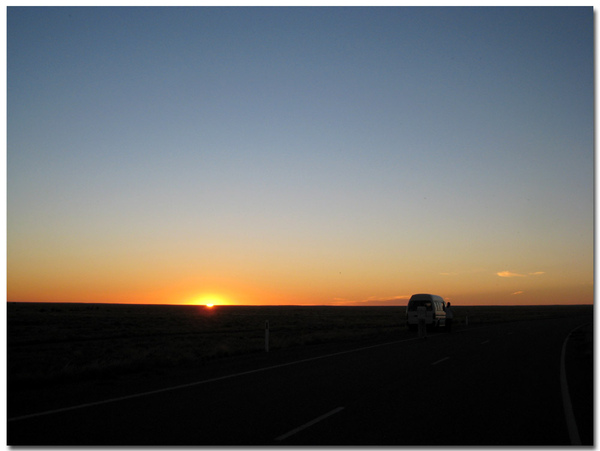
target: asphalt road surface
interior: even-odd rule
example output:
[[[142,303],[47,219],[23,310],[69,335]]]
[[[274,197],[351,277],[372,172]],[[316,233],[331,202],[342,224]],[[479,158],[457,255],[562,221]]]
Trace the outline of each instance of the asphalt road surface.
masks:
[[[456,329],[452,334],[435,333],[422,340],[411,334],[395,342],[304,357],[295,361],[272,362],[250,366],[183,385],[168,386],[165,379],[164,390],[56,409],[52,412],[9,413],[7,435],[9,445],[276,445],[340,445],[344,446],[371,445],[547,445],[593,444],[593,371],[591,355],[580,357],[586,350],[578,345],[576,334],[592,330],[591,318],[566,318],[501,324],[475,328]]]

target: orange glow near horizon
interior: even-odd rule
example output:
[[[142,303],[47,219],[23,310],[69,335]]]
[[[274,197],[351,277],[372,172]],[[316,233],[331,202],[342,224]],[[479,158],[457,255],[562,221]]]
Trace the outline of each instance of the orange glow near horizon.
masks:
[[[158,267],[137,271],[119,266],[119,272],[108,265],[95,273],[88,273],[84,267],[70,267],[62,273],[58,267],[44,268],[14,258],[7,271],[7,302],[97,303],[213,306],[228,305],[266,305],[405,306],[413,293],[430,293],[439,295],[456,305],[527,305],[594,304],[594,288],[592,271],[575,268],[569,272],[558,273],[553,267],[531,265],[526,268],[513,268],[491,265],[486,268],[460,268],[453,270],[420,266],[412,262],[403,266],[387,264],[379,271],[355,264],[336,272],[319,263],[303,266],[296,272],[294,267],[268,271],[267,268],[279,268],[275,263],[258,268],[247,265],[207,269],[177,267],[178,271],[159,271]]]
[[[203,295],[193,299],[189,304],[196,305],[204,306],[208,308],[213,308],[219,305],[226,305],[230,303],[222,296],[213,294],[206,294],[208,295]]]
[[[452,286],[436,285],[413,287],[405,292],[387,295],[371,296],[358,292],[354,295],[340,296],[327,296],[327,289],[321,297],[316,293],[302,293],[285,295],[280,293],[270,294],[263,292],[256,296],[238,296],[224,290],[219,291],[226,294],[217,294],[216,290],[203,295],[182,296],[178,294],[169,295],[167,290],[145,296],[140,294],[120,296],[120,292],[106,296],[90,295],[86,296],[82,293],[70,293],[55,291],[45,291],[45,298],[36,297],[33,292],[26,296],[7,296],[7,302],[90,303],[168,305],[195,305],[210,308],[225,305],[296,305],[365,306],[405,306],[412,294],[423,292],[437,294],[456,305],[545,305],[594,304],[594,287],[591,285],[557,286],[548,285],[525,287],[518,285],[508,285],[494,291],[482,289],[467,290]]]

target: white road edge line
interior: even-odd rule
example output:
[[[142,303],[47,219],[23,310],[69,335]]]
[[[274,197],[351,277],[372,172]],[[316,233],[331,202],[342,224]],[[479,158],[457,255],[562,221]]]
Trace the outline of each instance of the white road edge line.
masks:
[[[565,340],[564,340],[561,352],[560,377],[561,389],[565,418],[572,446],[573,445],[582,445],[577,425],[572,407],[566,374],[565,359],[567,343],[572,333],[584,325],[580,325],[570,331]]]
[[[302,425],[274,439],[277,441],[281,441],[319,422],[339,412],[345,408],[343,407],[339,407],[329,412],[314,419],[309,422]]]
[[[100,405],[131,399],[171,391],[209,383],[232,378],[289,366],[297,364],[331,357],[393,344],[411,341],[420,340],[418,337],[377,344],[324,355],[261,368],[223,376],[165,388],[114,398],[73,406],[55,409],[31,414],[27,414],[7,419],[8,422],[22,420],[80,409]]]
[[[445,357],[437,361],[432,363],[431,366],[436,365],[446,360],[450,359],[450,357]]]

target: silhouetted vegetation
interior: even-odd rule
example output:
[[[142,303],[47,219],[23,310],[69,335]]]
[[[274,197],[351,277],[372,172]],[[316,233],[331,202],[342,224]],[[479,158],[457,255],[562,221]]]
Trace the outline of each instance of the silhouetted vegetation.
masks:
[[[201,306],[9,303],[7,307],[8,333],[8,383],[13,386],[96,377],[179,366],[198,366],[214,359],[243,354],[264,352],[265,321],[269,321],[271,351],[336,342],[367,342],[396,339],[406,334],[405,307],[251,306],[218,306],[212,309]],[[455,326],[464,327],[466,316],[471,327],[493,322],[530,320],[592,313],[593,305],[580,306],[455,307]]]

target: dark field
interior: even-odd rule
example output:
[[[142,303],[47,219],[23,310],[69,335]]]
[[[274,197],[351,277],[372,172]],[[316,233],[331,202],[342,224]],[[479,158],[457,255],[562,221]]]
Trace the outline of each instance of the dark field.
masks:
[[[277,351],[328,343],[362,343],[395,339],[406,333],[405,307],[251,306],[218,306],[212,309],[201,306],[134,305],[114,304],[63,304],[7,303],[8,359],[7,367],[9,388],[43,385],[54,382],[63,382],[177,367],[194,368],[216,359],[245,354],[265,352],[265,322],[269,320],[270,350]],[[544,318],[592,315],[593,305],[576,306],[454,306],[456,328],[466,327],[465,320],[468,316],[468,327],[476,327],[489,323],[509,321],[529,321]]]

